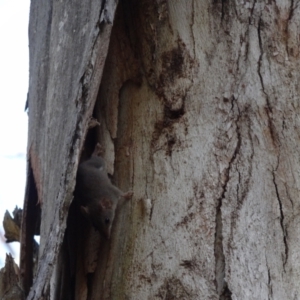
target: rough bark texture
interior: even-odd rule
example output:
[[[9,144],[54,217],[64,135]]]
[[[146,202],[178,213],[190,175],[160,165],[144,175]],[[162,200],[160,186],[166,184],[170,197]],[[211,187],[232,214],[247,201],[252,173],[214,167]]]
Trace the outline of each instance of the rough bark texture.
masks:
[[[50,263],[57,268],[52,277],[52,291],[60,283],[60,292],[50,297],[64,300],[62,291],[69,290],[75,299],[298,299],[300,292],[299,279],[299,202],[297,198],[300,185],[299,112],[299,41],[300,9],[295,1],[168,1],[132,0],[119,3],[110,40],[108,27],[99,33],[96,25],[100,12],[99,4],[89,3],[92,11],[59,3],[49,7],[32,4],[30,30],[41,29],[37,41],[31,36],[31,76],[29,96],[30,130],[28,151],[39,200],[42,204],[41,253],[37,279],[29,299],[39,299],[44,288],[49,286]],[[58,264],[56,258],[64,233],[66,216],[72,196],[78,158],[92,110],[102,125],[90,131],[86,140],[84,156],[98,141],[103,145],[108,168],[115,184],[123,190],[134,189],[134,199],[122,207],[115,222],[111,240],[103,240],[78,213],[74,204],[70,209],[67,233]],[[109,40],[110,44],[102,79],[101,72]],[[59,274],[67,260],[62,282]],[[96,43],[105,34],[104,43]]]

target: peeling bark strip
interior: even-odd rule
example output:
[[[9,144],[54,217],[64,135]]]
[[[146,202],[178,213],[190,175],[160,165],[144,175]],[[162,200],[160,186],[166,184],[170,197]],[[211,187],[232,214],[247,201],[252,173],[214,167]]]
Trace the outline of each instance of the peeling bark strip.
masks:
[[[272,172],[274,187],[275,187],[276,195],[278,202],[279,209],[280,215],[280,224],[282,231],[284,247],[285,251],[284,250],[284,255],[282,255],[283,267],[284,271],[286,271],[285,268],[288,258],[288,249],[287,236],[288,236],[285,224],[284,223],[284,217],[282,199],[281,201],[280,195],[278,191],[278,187],[276,183],[275,170]]]
[[[39,201],[42,205],[40,259],[36,277],[27,299],[40,299],[49,298],[51,276],[63,238],[66,225],[66,219],[74,188],[76,172],[81,148],[88,128],[88,122],[92,114],[101,79],[108,48],[113,19],[117,2],[113,1],[76,1],[71,3],[42,1],[31,2],[29,31],[30,49],[29,123],[29,130],[28,151],[36,153],[37,159],[40,163],[36,180],[41,186],[39,197]],[[22,252],[25,260],[21,260],[21,268],[28,270],[24,263],[31,255],[25,240],[33,234],[23,227],[23,235]],[[23,280],[28,292],[30,282],[24,274]],[[28,176],[27,186],[33,185],[34,181]],[[58,282],[54,282],[51,294],[55,291]],[[27,206],[29,202],[25,202],[24,211],[27,211]]]
[[[114,15],[115,1],[85,1],[69,4],[64,1],[43,1],[32,1],[30,28],[29,155],[32,165],[36,196],[42,205],[41,248],[38,273],[28,299],[152,299],[156,300],[177,299],[183,300],[213,299],[298,299],[300,294],[300,225],[299,177],[300,163],[300,107],[299,103],[300,61],[300,7],[296,1],[215,1],[131,0],[121,1]],[[76,205],[72,205],[69,214],[67,233],[61,247],[80,151],[84,147],[83,156],[87,155],[98,141],[103,147],[108,170],[114,184],[124,190],[132,189],[135,197],[116,217],[109,242],[104,241],[76,211]],[[30,272],[27,247],[22,243],[23,270]],[[31,238],[27,220],[23,220],[23,240]],[[91,115],[101,123],[86,134]],[[29,212],[33,200],[26,197],[24,211]],[[30,275],[22,280],[30,288]],[[32,187],[33,181],[29,178],[27,188]]]
[[[36,188],[35,181],[32,168],[31,167],[31,163],[29,160],[27,168],[27,182],[26,186],[24,207],[22,215],[22,228],[20,240],[21,245],[20,262],[20,273],[22,285],[26,295],[28,294],[33,282],[34,258],[34,250],[33,246],[34,240],[34,235],[38,233],[36,233],[36,228],[39,227],[40,219],[39,221],[40,211],[40,207],[38,204],[38,194]]]

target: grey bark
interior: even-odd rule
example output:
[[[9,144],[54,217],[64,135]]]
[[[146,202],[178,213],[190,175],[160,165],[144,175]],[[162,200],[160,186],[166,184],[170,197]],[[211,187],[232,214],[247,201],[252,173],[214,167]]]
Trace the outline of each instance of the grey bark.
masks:
[[[41,29],[35,41],[31,32],[31,68],[29,98],[30,127],[28,155],[34,177],[37,197],[42,204],[40,261],[37,275],[29,299],[40,299],[44,293],[52,298],[62,298],[61,290],[73,288],[67,277],[72,276],[74,299],[299,299],[299,203],[298,199],[299,181],[299,48],[298,38],[300,19],[298,3],[294,1],[134,1],[119,2],[111,34],[112,24],[105,23],[102,30],[97,27],[101,9],[99,3],[89,2],[91,10],[59,3],[48,8],[32,4],[30,30]],[[110,241],[103,240],[77,212],[74,202],[69,213],[68,230],[64,243],[65,224],[72,195],[79,156],[84,145],[83,156],[87,156],[98,141],[105,150],[104,157],[115,184],[122,190],[134,189],[134,199],[119,210]],[[102,125],[90,131],[84,142],[92,112]]]

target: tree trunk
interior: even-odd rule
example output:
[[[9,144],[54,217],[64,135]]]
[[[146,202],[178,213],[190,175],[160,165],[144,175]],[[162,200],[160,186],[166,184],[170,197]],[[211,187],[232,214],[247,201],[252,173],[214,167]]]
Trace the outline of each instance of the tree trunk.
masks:
[[[30,244],[34,231],[34,220],[38,220],[38,208],[34,205],[37,200],[41,208],[41,240],[39,265],[28,299],[297,299],[299,294],[299,237],[297,192],[300,187],[298,176],[300,166],[299,131],[299,46],[298,35],[300,22],[298,5],[293,1],[198,1],[132,0],[119,2],[115,15],[116,2],[107,0],[100,3],[91,0],[85,3],[32,3],[30,22],[30,62],[28,176],[23,223],[21,269],[24,287],[27,294],[32,283]],[[78,163],[88,157],[98,142],[102,145],[109,172],[115,185],[124,191],[132,189],[135,197],[118,209],[110,241],[105,239],[79,214],[77,202],[72,200]],[[101,125],[90,129],[90,117],[96,118]]]

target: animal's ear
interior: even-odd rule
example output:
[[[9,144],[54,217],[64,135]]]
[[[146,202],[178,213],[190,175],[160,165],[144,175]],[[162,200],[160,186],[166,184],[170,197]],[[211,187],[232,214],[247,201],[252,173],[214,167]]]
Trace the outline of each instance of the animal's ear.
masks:
[[[132,198],[133,194],[133,192],[132,191],[128,191],[128,192],[122,194],[121,196],[126,199],[128,199]]]
[[[102,198],[99,202],[99,207],[100,205],[101,210],[105,210],[112,209],[112,201],[106,198]]]
[[[123,205],[124,201],[127,200],[131,199],[133,195],[133,192],[131,191],[129,191],[125,193],[121,191],[120,191],[121,193],[119,198],[118,205],[119,206]]]
[[[80,209],[82,213],[85,217],[88,217],[89,216],[89,212],[88,207],[81,206]]]

